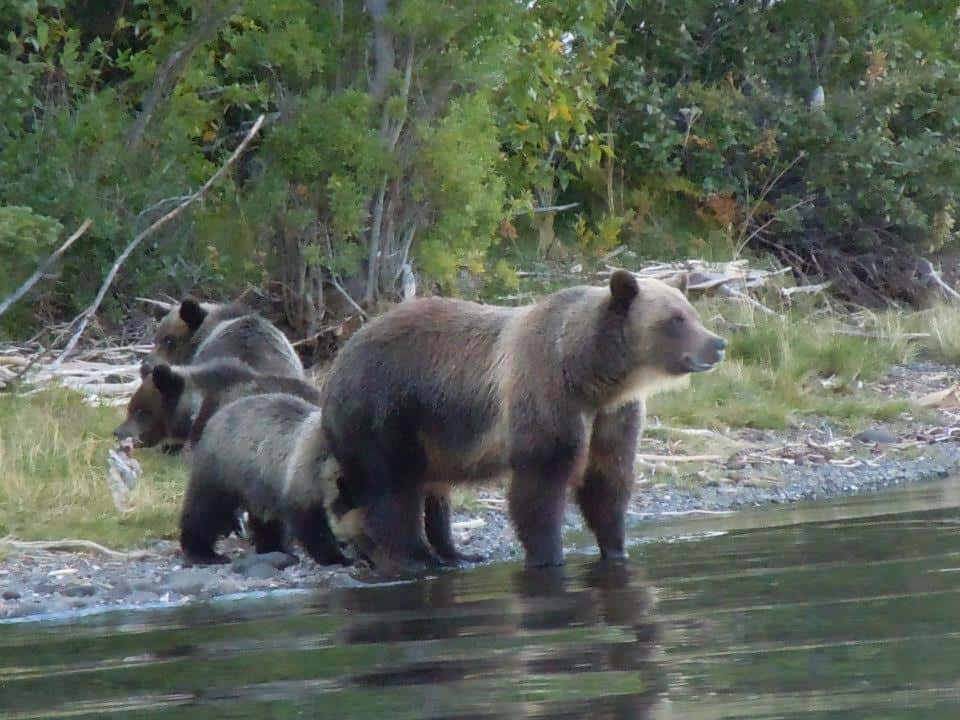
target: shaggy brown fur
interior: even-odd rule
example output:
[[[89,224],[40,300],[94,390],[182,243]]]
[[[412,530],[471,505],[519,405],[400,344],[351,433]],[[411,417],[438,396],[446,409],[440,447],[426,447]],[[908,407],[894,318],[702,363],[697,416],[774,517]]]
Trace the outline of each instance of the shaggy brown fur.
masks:
[[[322,421],[332,453],[342,468],[341,495],[345,506],[364,508],[366,533],[393,565],[415,568],[437,564],[442,547],[449,545],[449,514],[433,518],[440,523],[428,538],[423,511],[425,497],[450,484],[510,476],[509,508],[530,565],[542,566],[562,564],[562,515],[568,489],[574,488],[581,511],[605,558],[623,558],[625,512],[633,480],[633,460],[642,421],[642,403],[649,394],[684,384],[690,373],[709,370],[722,359],[726,342],[706,330],[682,292],[656,280],[638,280],[627,271],[613,273],[608,287],[577,287],[557,292],[528,307],[494,307],[436,297],[406,302],[368,324],[346,343],[326,378]]]
[[[191,474],[184,498],[180,522],[182,551],[189,562],[199,564],[227,562],[226,558],[215,551],[216,540],[234,530],[236,512],[245,509],[248,513],[250,530],[257,552],[289,551],[291,542],[298,539],[315,561],[322,564],[350,564],[342,552],[328,520],[328,504],[337,494],[338,465],[330,459],[320,426],[320,409],[293,395],[274,393],[242,398],[226,405],[213,415],[194,449]],[[350,520],[347,513],[337,527],[343,531]]]
[[[147,371],[160,364],[177,365],[191,364],[230,357],[239,358],[258,371],[270,375],[300,377],[304,374],[301,361],[286,336],[269,321],[241,304],[207,304],[188,297],[162,319],[156,330],[154,348],[143,363]]]
[[[292,394],[318,406],[321,398],[319,390],[308,382],[294,377],[261,374],[244,362],[234,358],[224,358],[193,365],[175,366],[159,365],[148,372],[128,404],[126,420],[113,432],[120,439],[134,437],[139,445],[150,447],[163,442],[168,449],[197,441],[210,417],[222,406],[238,398],[251,395],[278,392]]]

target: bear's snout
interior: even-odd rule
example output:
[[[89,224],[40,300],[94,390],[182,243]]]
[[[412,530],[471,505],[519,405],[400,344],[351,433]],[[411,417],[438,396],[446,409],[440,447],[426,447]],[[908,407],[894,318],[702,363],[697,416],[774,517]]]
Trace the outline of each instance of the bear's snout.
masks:
[[[121,441],[130,437],[134,434],[127,428],[127,423],[122,423],[112,432],[115,438]]]
[[[684,353],[683,358],[688,372],[703,372],[711,370],[725,358],[726,340],[718,336],[711,336],[709,340],[705,343],[700,351],[695,353]]]

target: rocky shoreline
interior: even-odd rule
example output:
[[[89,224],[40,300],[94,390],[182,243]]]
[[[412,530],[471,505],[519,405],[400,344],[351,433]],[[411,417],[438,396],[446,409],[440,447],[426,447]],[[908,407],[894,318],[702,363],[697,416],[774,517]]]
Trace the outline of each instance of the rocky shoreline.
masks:
[[[206,601],[214,598],[344,586],[372,580],[369,570],[319,567],[305,556],[298,561],[281,553],[257,555],[247,551],[245,542],[234,538],[224,541],[224,551],[235,559],[231,565],[208,567],[183,567],[175,542],[157,541],[139,558],[106,558],[88,553],[37,551],[10,555],[0,563],[0,621],[51,620],[113,609],[167,606]],[[746,482],[719,483],[687,488],[663,483],[640,485],[631,504],[630,519],[647,521],[682,514],[725,511],[856,494],[943,477],[960,467],[960,447],[951,443],[934,447],[922,457],[885,460],[852,468],[831,466],[789,466],[778,483],[763,485]],[[465,552],[484,553],[490,562],[521,559],[521,555],[503,505],[502,493],[492,489],[479,490],[472,509],[456,512],[454,529]],[[582,524],[574,506],[568,508],[566,531],[582,530]]]
[[[876,426],[850,437],[826,420],[807,417],[785,431],[734,429],[723,432],[661,428],[654,422],[642,442],[638,480],[628,512],[630,523],[644,523],[688,514],[721,512],[867,493],[944,477],[960,469],[960,394],[955,404],[933,407],[934,425],[908,416],[889,426]],[[228,538],[219,548],[235,560],[231,565],[184,568],[176,542],[161,540],[136,553],[59,552],[41,548],[10,549],[0,562],[0,622],[50,620],[115,609],[171,606],[223,598],[319,589],[376,581],[376,576],[362,568],[321,567],[305,556],[298,561],[281,553],[257,556],[238,538]],[[468,491],[454,516],[455,538],[466,552],[483,554],[489,563],[522,559],[522,554],[508,519],[504,493],[494,486]],[[958,370],[933,363],[914,363],[894,369],[872,389],[893,396],[916,398],[957,385]],[[568,505],[565,532],[584,530],[578,511],[572,502]],[[685,455],[676,455],[677,443],[671,432],[682,435]],[[635,529],[631,534],[636,541],[643,532]],[[698,451],[702,462],[689,462]]]

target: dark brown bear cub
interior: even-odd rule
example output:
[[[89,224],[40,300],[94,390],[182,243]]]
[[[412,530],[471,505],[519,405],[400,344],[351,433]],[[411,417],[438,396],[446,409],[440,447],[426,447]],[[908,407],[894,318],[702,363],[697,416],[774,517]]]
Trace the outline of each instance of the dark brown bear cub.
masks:
[[[270,375],[301,377],[303,373],[301,361],[286,336],[268,320],[242,304],[215,304],[201,303],[188,297],[162,319],[155,333],[154,348],[143,363],[148,370],[159,364],[180,365],[197,363],[230,357],[239,358],[258,371]]]
[[[321,398],[319,389],[304,380],[294,377],[261,374],[244,362],[235,358],[223,358],[193,365],[177,366],[159,365],[145,373],[141,384],[128,403],[126,420],[113,432],[120,440],[132,436],[140,446],[151,447],[161,443],[174,447],[196,442],[202,433],[206,422],[218,408],[240,397],[263,393],[281,392],[295,395],[318,406]]]
[[[724,358],[725,341],[706,330],[681,291],[656,280],[639,280],[629,272],[616,271],[607,287],[576,287],[560,291],[522,308],[491,307],[452,299],[429,298],[405,302],[367,325],[344,345],[326,378],[322,422],[331,451],[342,468],[341,487],[351,506],[365,509],[365,532],[397,566],[414,568],[437,564],[436,541],[426,535],[423,498],[454,481],[474,481],[509,475],[509,511],[530,565],[543,566],[563,564],[562,516],[568,490],[573,488],[582,513],[606,559],[625,556],[625,512],[634,480],[633,466],[645,398],[654,392],[683,384],[691,373],[709,370]],[[434,526],[431,534],[445,542],[449,536],[449,516],[444,529]]]
[[[212,416],[194,449],[190,477],[184,497],[180,523],[182,551],[189,562],[200,564],[227,562],[227,558],[215,551],[216,540],[234,530],[236,512],[246,510],[249,515],[249,527],[257,552],[289,551],[292,540],[298,540],[315,561],[322,564],[348,564],[328,521],[328,505],[336,500],[338,475],[337,463],[330,458],[320,427],[320,409],[293,395],[274,393],[242,398],[226,405]]]

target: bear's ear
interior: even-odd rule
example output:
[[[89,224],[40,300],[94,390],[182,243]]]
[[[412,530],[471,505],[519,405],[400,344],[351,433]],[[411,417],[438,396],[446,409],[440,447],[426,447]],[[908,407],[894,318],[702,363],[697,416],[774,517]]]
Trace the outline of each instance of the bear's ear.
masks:
[[[190,296],[182,300],[179,311],[180,318],[187,325],[191,332],[195,332],[201,325],[207,314],[198,301]]]
[[[627,310],[639,293],[639,286],[636,278],[631,272],[624,270],[615,270],[610,278],[611,306],[614,310],[623,311]]]
[[[664,283],[679,290],[686,296],[688,293],[689,277],[689,273],[685,272],[682,272],[672,277],[665,280]]]
[[[165,400],[176,401],[183,392],[185,385],[183,378],[178,375],[166,364],[161,364],[152,369],[152,378],[155,386]]]

